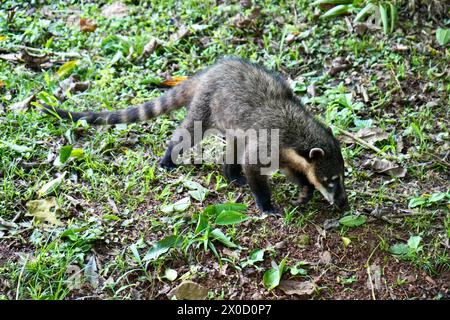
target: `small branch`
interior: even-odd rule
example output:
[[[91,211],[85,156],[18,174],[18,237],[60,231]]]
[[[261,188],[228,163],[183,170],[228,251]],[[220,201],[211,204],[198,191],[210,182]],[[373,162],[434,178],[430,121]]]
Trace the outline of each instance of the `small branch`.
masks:
[[[350,138],[359,144],[376,152],[377,153],[385,154],[384,153],[381,149],[380,149],[368,143],[362,139],[357,137],[348,131],[345,130],[335,126],[334,128],[338,129],[339,132]]]

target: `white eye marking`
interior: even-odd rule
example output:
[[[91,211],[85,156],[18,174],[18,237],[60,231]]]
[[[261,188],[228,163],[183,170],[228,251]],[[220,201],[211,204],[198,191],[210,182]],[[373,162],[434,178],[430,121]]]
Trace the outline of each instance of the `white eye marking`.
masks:
[[[334,187],[335,184],[333,183],[329,183],[328,186],[329,187],[331,188]]]
[[[332,177],[331,180],[335,180],[339,178],[339,175],[336,175]]]
[[[328,179],[328,177],[326,177],[322,179],[324,180],[322,181],[326,182]]]

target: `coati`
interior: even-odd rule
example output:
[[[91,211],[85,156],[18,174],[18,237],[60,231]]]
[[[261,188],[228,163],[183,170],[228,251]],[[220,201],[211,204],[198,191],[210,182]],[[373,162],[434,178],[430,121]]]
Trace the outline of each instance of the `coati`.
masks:
[[[237,58],[223,58],[213,65],[184,81],[152,101],[146,102],[141,105],[122,110],[95,112],[74,112],[44,105],[44,112],[75,121],[85,119],[89,124],[108,125],[123,123],[130,123],[147,120],[186,105],[189,112],[180,127],[176,130],[168,144],[164,157],[159,162],[160,166],[170,170],[176,166],[171,156],[174,147],[179,143],[181,130],[193,133],[195,121],[200,121],[203,131],[213,127],[223,132],[228,129],[256,130],[263,129],[279,129],[279,165],[286,173],[290,179],[302,187],[296,204],[305,204],[312,198],[314,187],[331,203],[342,209],[347,206],[347,197],[344,184],[344,164],[339,144],[333,135],[331,130],[318,121],[304,108],[287,83],[281,76],[250,62]],[[236,155],[244,160],[223,165],[224,176],[229,180],[239,185],[248,183],[260,210],[266,213],[278,213],[272,202],[268,176],[260,173],[261,163],[251,163],[245,160],[255,148],[247,144],[242,154]]]

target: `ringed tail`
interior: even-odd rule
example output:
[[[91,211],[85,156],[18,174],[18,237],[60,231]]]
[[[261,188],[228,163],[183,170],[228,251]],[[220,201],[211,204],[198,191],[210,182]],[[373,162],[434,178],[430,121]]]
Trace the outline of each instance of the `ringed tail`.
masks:
[[[95,112],[89,111],[79,112],[69,111],[43,104],[43,112],[52,115],[56,115],[64,119],[69,119],[75,122],[83,118],[88,124],[103,125],[110,125],[122,123],[133,123],[147,120],[172,111],[188,104],[193,94],[193,81],[190,79],[184,81],[171,89],[167,92],[153,100],[144,103],[140,105],[120,110]]]

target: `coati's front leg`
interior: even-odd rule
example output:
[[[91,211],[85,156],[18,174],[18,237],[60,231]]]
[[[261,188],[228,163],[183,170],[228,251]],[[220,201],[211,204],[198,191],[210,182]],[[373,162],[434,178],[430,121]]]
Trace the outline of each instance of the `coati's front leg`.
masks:
[[[254,165],[244,165],[244,172],[251,190],[254,196],[257,205],[260,210],[265,213],[274,214],[278,214],[278,212],[272,204],[271,196],[271,192],[267,175],[261,175],[259,167]]]
[[[297,200],[291,202],[295,206],[296,206],[308,203],[311,199],[313,195],[315,189],[313,185],[309,183],[309,182],[306,177],[302,174],[295,174],[294,181],[295,179],[296,184],[300,186],[300,190],[299,195]]]
[[[243,173],[242,165],[238,164],[224,164],[223,167],[223,173],[225,177],[229,182],[234,184],[238,186],[244,186],[247,182],[247,180]]]

